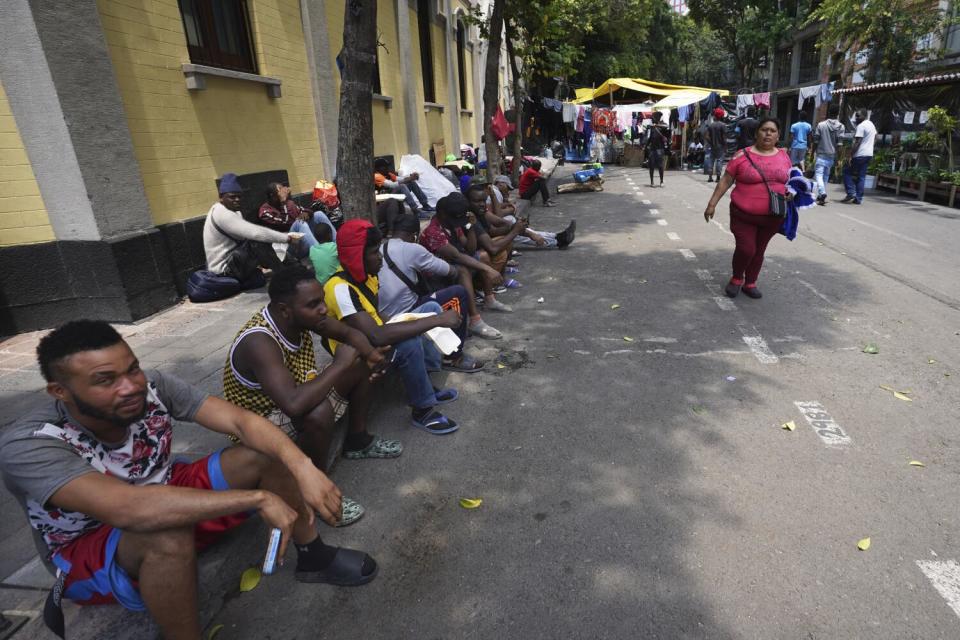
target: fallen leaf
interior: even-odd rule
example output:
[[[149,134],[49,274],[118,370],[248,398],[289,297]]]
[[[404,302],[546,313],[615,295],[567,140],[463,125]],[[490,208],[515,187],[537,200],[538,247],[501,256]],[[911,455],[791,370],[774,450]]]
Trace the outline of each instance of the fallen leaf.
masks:
[[[637,281],[641,284],[644,284],[648,282],[648,280],[644,278],[642,278]]]
[[[467,509],[474,509],[478,508],[482,504],[483,500],[478,498],[474,499],[466,498],[461,498],[459,501],[460,507]]]
[[[863,347],[862,352],[868,354],[879,354],[879,347],[874,343],[868,343]]]
[[[257,567],[252,567],[245,570],[241,576],[240,585],[240,593],[248,592],[257,587],[261,579],[261,572]]]
[[[824,246],[824,243],[820,242],[816,243],[820,246]]]
[[[214,640],[215,636],[224,628],[224,624],[218,624],[211,628],[211,629],[207,636],[207,640]]]
[[[889,392],[894,393],[895,391],[896,390],[888,385],[884,385],[882,384],[878,387]]]
[[[928,364],[936,364],[937,362],[937,360],[931,358],[929,359],[928,360]]]
[[[628,336],[624,336],[623,339],[624,341],[629,342],[633,342],[635,341],[634,338]]]
[[[913,400],[908,396],[903,393],[894,390],[893,394],[895,398],[908,402],[912,402]]]
[[[501,363],[497,363],[497,368],[500,369],[505,369],[506,367],[505,365]]]
[[[785,430],[792,431],[796,430],[796,425],[794,421],[789,421],[785,423],[783,423],[781,428]]]
[[[736,377],[734,376],[727,376],[726,379],[728,382],[732,382],[736,380]]]
[[[619,304],[612,304],[610,308],[612,309],[610,310],[615,310],[619,308],[620,308],[621,305]]]
[[[943,373],[944,377],[951,377],[951,374],[947,373]]]
[[[706,410],[702,407],[698,406],[694,406],[693,408],[692,406],[692,411],[697,414],[703,414]]]
[[[544,303],[544,299],[545,298],[541,297],[539,298],[538,298],[537,302],[541,304]]]
[[[859,550],[864,551],[868,550],[871,545],[871,540],[868,536],[858,541],[857,546]]]
[[[558,356],[550,354],[548,354],[547,357],[549,359],[554,359],[558,358]]]
[[[909,465],[917,467],[925,467],[925,465],[923,462],[916,460],[910,460]]]

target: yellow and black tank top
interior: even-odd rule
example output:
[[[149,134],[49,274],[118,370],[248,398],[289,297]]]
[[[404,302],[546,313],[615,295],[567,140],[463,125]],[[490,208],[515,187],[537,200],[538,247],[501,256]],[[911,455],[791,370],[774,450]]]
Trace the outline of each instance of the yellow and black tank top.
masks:
[[[223,378],[224,396],[229,402],[263,416],[267,416],[277,408],[275,402],[263,392],[261,384],[248,380],[237,371],[233,361],[233,355],[237,346],[244,338],[253,333],[264,333],[273,338],[282,352],[284,363],[298,386],[316,377],[317,371],[312,337],[309,331],[302,331],[299,345],[290,343],[277,328],[266,306],[251,318],[240,330],[233,341],[224,368]]]

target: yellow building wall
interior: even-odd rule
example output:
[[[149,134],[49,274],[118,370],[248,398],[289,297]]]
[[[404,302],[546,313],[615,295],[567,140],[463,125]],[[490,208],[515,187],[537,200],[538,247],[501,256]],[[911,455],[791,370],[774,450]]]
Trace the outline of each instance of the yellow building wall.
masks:
[[[20,245],[51,241],[55,238],[33,171],[16,124],[4,89],[0,85],[0,246]]]
[[[255,55],[260,73],[282,79],[282,98],[270,99],[263,84],[208,76],[205,91],[187,91],[181,65],[190,61],[177,0],[156,0],[146,3],[98,0],[97,3],[155,225],[204,215],[216,198],[215,178],[228,171],[240,174],[277,169],[287,169],[293,192],[309,191],[315,180],[326,176],[322,164],[298,0],[248,0]]]
[[[464,52],[465,68],[466,98],[466,105],[465,109],[472,112],[474,111],[474,76],[473,63],[474,65],[473,52],[466,48]],[[471,115],[460,113],[459,119],[460,133],[460,138],[463,143],[471,144],[475,146],[479,145],[479,139],[476,139],[475,128],[475,119],[479,114],[474,113]]]

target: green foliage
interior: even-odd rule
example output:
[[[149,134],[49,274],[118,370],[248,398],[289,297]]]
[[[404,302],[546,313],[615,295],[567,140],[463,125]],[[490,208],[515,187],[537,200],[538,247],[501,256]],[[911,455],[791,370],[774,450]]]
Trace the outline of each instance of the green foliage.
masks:
[[[919,50],[916,44],[932,34],[942,32],[953,20],[928,0],[863,0],[856,2],[849,0],[824,0],[810,16],[808,23],[823,21],[824,29],[820,35],[820,46],[847,52],[855,47],[869,53],[869,61],[865,76],[871,82],[902,78],[910,69],[913,63],[925,55],[937,55],[936,51],[927,49]]]
[[[727,52],[733,57],[739,78],[740,87],[750,87],[757,78],[757,71],[770,50],[783,40],[786,34],[798,26],[798,17],[806,14],[806,0],[798,0],[795,12],[781,10],[779,0],[689,0],[690,16],[695,20],[709,25]]]

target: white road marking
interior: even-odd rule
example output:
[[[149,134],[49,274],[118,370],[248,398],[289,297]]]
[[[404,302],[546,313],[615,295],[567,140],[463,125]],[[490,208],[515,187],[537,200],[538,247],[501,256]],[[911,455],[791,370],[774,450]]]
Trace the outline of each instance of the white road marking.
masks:
[[[727,297],[723,296],[715,296],[713,299],[720,309],[726,311],[737,311],[734,301]],[[745,336],[744,341],[747,340]],[[747,343],[749,346],[750,344],[748,341]],[[751,350],[754,348],[751,346]]]
[[[960,564],[953,560],[941,561],[932,560],[928,561],[917,560],[916,564],[931,582],[934,587],[944,599],[957,616],[960,616]]]
[[[687,249],[680,249],[679,251],[683,257],[687,260],[697,260],[696,255],[691,250]]]
[[[649,213],[652,215],[658,215],[660,210],[653,208],[649,210]]]
[[[574,353],[582,355],[591,355],[593,354],[589,351],[581,350],[573,350],[573,354]]]
[[[772,352],[764,339],[755,328],[750,328],[740,325],[738,328],[742,335],[742,339],[757,359],[761,364],[775,364],[779,362],[778,356]]]
[[[666,237],[667,235],[667,238],[673,241],[679,241],[682,239],[681,238],[677,233],[673,232],[667,232]]]
[[[862,225],[890,235],[926,248],[931,248],[930,244],[885,228],[858,219],[843,213],[837,213],[836,215]]]
[[[642,192],[643,191],[639,192],[639,195],[644,196],[642,195],[646,195]]]
[[[636,191],[639,191],[639,187],[638,187],[634,185],[632,188]]]
[[[795,401],[795,405],[826,446],[830,447],[845,446],[852,444],[852,440],[825,409],[821,403],[814,401]]]
[[[698,278],[702,281],[707,282],[712,281],[713,277],[709,270],[703,269],[696,269],[695,272]]]
[[[810,290],[810,291],[830,305],[836,305],[833,301],[825,295],[821,293],[811,284],[803,280],[798,278],[798,281],[804,286]]]
[[[675,338],[665,337],[653,337],[651,338],[645,338],[644,342],[658,343],[669,344],[676,343],[679,341]]]
[[[668,224],[667,220],[660,218],[659,219],[658,217],[657,222],[660,226],[667,226]]]
[[[723,224],[715,220],[711,220],[712,223],[718,227],[725,233],[729,235],[733,235],[732,233],[723,226]]]
[[[653,204],[652,203],[652,201],[648,200],[649,199],[647,199],[641,200],[642,204],[647,205]],[[641,195],[643,195],[642,192]]]

